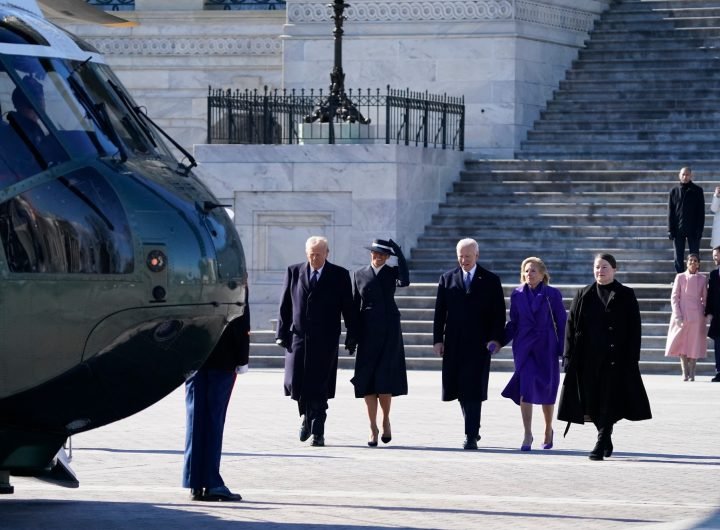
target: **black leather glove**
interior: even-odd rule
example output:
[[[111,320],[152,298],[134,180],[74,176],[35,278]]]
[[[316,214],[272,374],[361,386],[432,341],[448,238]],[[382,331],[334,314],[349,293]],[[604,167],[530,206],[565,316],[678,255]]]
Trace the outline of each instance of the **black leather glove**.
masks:
[[[669,240],[674,240],[675,238],[673,234],[671,233],[668,234]]]
[[[276,342],[277,345],[285,349],[288,349],[287,345],[283,339],[279,338],[277,338],[275,342]]]
[[[354,338],[348,337],[345,342],[345,348],[351,356],[355,353],[357,346],[357,342]]]
[[[401,247],[395,242],[391,239],[390,238],[388,242],[396,255],[401,251]]]

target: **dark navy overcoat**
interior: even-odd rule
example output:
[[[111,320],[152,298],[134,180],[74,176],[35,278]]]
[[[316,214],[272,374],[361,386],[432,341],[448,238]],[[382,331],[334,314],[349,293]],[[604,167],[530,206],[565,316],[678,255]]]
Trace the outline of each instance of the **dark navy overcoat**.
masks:
[[[442,364],[442,399],[447,402],[455,399],[472,400],[486,400],[490,363],[490,354],[486,346],[492,340],[503,343],[505,319],[505,301],[500,279],[494,274],[478,265],[470,287],[466,294],[460,266],[440,276],[437,293],[433,329],[433,343],[444,343],[444,352]]]
[[[349,336],[354,336],[354,319],[350,273],[344,268],[326,261],[316,287],[311,290],[309,286],[309,266],[307,262],[290,266],[286,273],[279,313],[277,337],[289,346],[285,359],[285,373],[284,386],[285,394],[296,400],[333,398],[335,394],[339,343],[341,332],[341,315],[344,320]]]

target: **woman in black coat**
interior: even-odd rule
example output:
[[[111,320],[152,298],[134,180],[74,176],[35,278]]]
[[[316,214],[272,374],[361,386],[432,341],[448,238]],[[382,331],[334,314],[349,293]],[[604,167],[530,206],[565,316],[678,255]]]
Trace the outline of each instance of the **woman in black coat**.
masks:
[[[391,442],[390,411],[392,396],[406,395],[408,389],[402,333],[400,323],[400,314],[394,299],[395,288],[409,285],[409,273],[405,259],[399,246],[393,240],[386,241],[377,239],[370,245],[371,264],[354,272],[354,314],[359,315],[358,330],[358,349],[353,380],[356,398],[364,397],[366,403],[371,433],[367,444],[372,447],[377,446],[379,430],[376,422],[378,403],[383,412],[382,433],[381,440],[385,443]],[[398,266],[387,265],[386,260],[393,255],[397,257]]]
[[[613,447],[611,436],[614,424],[624,418],[633,421],[651,419],[651,413],[648,399],[639,370],[641,339],[641,323],[639,306],[633,290],[615,281],[616,261],[611,254],[598,254],[594,261],[595,282],[578,291],[572,303],[567,323],[564,356],[566,374],[559,403],[558,420],[581,424],[588,419],[594,423],[598,431],[597,443],[589,455],[590,460],[601,460],[612,455]]]

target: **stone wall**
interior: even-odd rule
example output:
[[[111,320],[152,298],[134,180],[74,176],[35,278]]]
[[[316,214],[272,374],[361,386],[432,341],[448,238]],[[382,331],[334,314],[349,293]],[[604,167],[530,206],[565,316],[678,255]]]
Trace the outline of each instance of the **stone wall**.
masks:
[[[460,171],[465,157],[462,152],[391,145],[366,145],[305,145],[265,146],[209,145],[196,146],[195,151],[200,176],[222,203],[232,204],[235,215],[234,221],[243,242],[249,269],[254,322],[258,329],[267,329],[269,319],[275,318],[284,273],[288,264],[305,261],[304,242],[310,235],[326,235],[330,244],[330,260],[351,270],[368,263],[368,252],[364,247],[377,238],[392,238],[402,246],[408,254]]]

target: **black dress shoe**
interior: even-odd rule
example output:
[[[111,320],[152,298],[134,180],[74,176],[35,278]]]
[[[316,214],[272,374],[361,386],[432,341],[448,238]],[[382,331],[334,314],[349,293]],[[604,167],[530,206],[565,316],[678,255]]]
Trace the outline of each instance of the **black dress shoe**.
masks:
[[[322,447],[325,445],[324,436],[322,435],[313,435],[313,439],[311,443],[312,446],[318,447]]]
[[[308,440],[310,436],[311,435],[310,430],[305,420],[303,420],[303,421],[300,428],[299,434],[299,438],[301,442],[304,442]]]
[[[711,380],[711,382],[720,382],[720,372],[718,372]]]
[[[221,487],[209,488],[205,489],[205,494],[202,500],[208,501],[221,502],[232,502],[241,501],[242,499],[241,495],[236,493],[231,492],[226,486],[219,486]]]
[[[479,438],[480,437],[469,437],[467,435],[463,444],[463,449],[466,450],[477,450],[478,448],[477,442]]]
[[[190,499],[193,501],[200,501],[204,500],[204,496],[203,489],[201,488],[192,488],[190,492]]]

